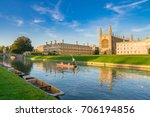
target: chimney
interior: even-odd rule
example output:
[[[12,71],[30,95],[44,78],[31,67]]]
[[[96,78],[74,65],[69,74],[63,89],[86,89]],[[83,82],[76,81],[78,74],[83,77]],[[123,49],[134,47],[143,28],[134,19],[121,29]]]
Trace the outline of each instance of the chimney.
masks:
[[[55,39],[54,43],[56,44],[57,42]]]
[[[63,45],[64,44],[64,40],[62,40]]]
[[[133,34],[131,34],[130,37],[130,41],[133,41]]]
[[[50,44],[52,45],[53,44],[52,40]]]

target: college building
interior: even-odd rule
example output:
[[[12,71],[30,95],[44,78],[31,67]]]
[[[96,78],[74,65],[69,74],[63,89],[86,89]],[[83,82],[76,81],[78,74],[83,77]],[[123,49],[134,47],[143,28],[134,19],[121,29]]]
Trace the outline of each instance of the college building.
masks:
[[[119,36],[115,35],[112,33],[112,29],[110,25],[108,28],[108,33],[104,33],[103,35],[102,28],[100,28],[100,32],[99,45],[99,54],[150,54],[150,38],[145,39],[141,40],[135,40],[133,39],[133,35],[130,36],[130,39],[126,39],[124,36]]]
[[[116,43],[116,48],[117,46],[116,50],[117,54],[150,54],[150,39],[142,39],[144,40],[139,40],[133,41],[135,40],[131,40],[128,42],[124,42]]]
[[[57,43],[56,39],[53,44],[52,40],[49,45],[47,42],[45,45],[40,46],[36,48],[36,51],[41,52],[47,55],[50,54],[66,55],[92,55],[95,51],[95,49],[97,49],[95,45],[90,46],[89,44],[85,45],[86,44],[82,45],[78,44],[78,42],[75,43],[77,44],[72,44],[64,43],[64,40],[61,41],[63,42]]]

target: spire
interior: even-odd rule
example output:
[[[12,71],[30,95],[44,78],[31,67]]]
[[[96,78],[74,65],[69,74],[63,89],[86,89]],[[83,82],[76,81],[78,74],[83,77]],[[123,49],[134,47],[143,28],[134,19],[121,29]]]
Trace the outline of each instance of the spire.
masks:
[[[102,28],[100,26],[100,37],[102,37]]]
[[[112,29],[110,25],[108,27],[108,34],[111,35],[112,35]]]

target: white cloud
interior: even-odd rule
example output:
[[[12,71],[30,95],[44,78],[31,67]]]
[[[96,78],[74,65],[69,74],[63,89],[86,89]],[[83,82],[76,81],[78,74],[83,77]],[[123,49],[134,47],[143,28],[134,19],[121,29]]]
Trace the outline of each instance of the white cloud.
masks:
[[[124,11],[128,8],[134,8],[139,5],[143,3],[150,1],[148,0],[142,0],[128,4],[124,5],[116,6],[111,3],[106,4],[105,8],[108,9],[109,9],[120,14],[124,13]]]
[[[48,35],[50,38],[57,39],[58,38],[56,34],[55,33],[50,31],[47,31],[45,32],[47,36]]]
[[[53,20],[56,21],[64,21],[65,17],[60,11],[59,8],[61,4],[62,0],[58,0],[58,1],[54,7],[53,9],[48,7],[43,7],[38,5],[34,5],[33,8],[33,9],[41,14],[46,14],[50,15]]]
[[[50,12],[49,8],[47,7],[43,7],[38,5],[34,5],[32,8],[36,11],[40,13],[41,14],[47,14],[45,13]]]
[[[130,31],[134,32],[142,32],[148,30],[150,30],[150,24],[146,26],[141,28],[135,28]]]
[[[17,27],[18,25],[19,27],[23,25],[24,23],[24,21],[20,19],[16,19],[15,22],[17,23]]]
[[[24,22],[21,17],[11,16],[5,15],[0,13],[0,18],[2,18],[10,22],[13,22],[13,25],[15,22],[15,25],[19,26],[19,27],[23,25],[24,23]]]
[[[75,28],[79,26],[79,22],[75,21],[70,22],[72,23],[68,23],[68,26],[72,28]]]
[[[29,34],[26,32],[19,32],[20,37],[21,36],[24,35],[24,36]]]
[[[79,28],[74,30],[77,32],[84,32],[86,30],[84,29]]]
[[[45,22],[45,20],[39,19],[34,19],[33,22],[34,23],[36,24]]]
[[[90,38],[93,37],[97,37],[97,35],[95,34],[90,33],[86,33],[85,32],[84,37]]]

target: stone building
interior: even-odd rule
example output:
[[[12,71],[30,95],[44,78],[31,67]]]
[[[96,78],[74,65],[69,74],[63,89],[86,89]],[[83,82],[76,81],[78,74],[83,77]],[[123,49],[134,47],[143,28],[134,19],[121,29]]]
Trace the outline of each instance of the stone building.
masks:
[[[64,55],[90,55],[93,53],[93,49],[90,45],[89,47],[89,44],[85,45],[79,45],[77,41],[76,44],[72,44],[64,43],[64,41],[63,39],[61,43],[57,43],[55,39],[55,41],[53,44],[52,40],[50,44],[46,43],[46,45],[43,45],[36,48],[36,51],[41,52],[45,54],[49,54],[49,53],[53,54]]]
[[[106,34],[104,33],[103,35],[102,28],[100,28],[100,32],[99,45],[99,54],[116,54],[116,43],[118,42],[129,41],[123,37],[125,36],[117,36],[112,33],[112,29],[110,25],[108,28],[108,33]]]
[[[131,38],[129,42],[120,42],[116,44],[116,51],[117,53],[115,54],[150,54],[150,39],[138,40],[134,41],[132,35]]]

